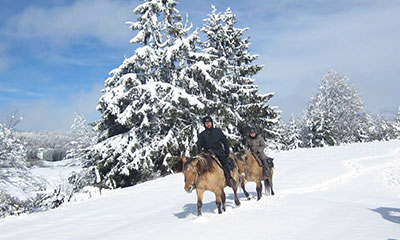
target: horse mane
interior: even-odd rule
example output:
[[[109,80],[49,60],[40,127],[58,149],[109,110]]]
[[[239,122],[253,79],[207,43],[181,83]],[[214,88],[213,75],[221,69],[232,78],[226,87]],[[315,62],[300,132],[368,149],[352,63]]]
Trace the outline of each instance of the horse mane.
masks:
[[[193,161],[196,159],[198,160],[196,167],[200,174],[201,175],[208,172],[215,170],[215,165],[212,163],[216,161],[210,154],[204,153],[202,153],[192,158],[188,158],[187,162],[185,163],[183,168],[186,169],[191,163]]]
[[[203,153],[197,156],[199,160],[198,161],[198,169],[201,175],[208,172],[215,170],[215,165],[216,161],[211,154]]]

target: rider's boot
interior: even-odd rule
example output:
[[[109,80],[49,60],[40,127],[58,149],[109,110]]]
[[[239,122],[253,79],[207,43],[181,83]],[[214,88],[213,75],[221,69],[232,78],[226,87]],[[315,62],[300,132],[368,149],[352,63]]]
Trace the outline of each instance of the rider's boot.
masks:
[[[226,180],[227,185],[232,188],[236,185],[236,182],[231,175],[229,170],[228,170],[224,168],[224,172]]]
[[[262,169],[263,175],[264,177],[268,176],[269,172],[268,174],[268,163],[266,159],[262,159]]]

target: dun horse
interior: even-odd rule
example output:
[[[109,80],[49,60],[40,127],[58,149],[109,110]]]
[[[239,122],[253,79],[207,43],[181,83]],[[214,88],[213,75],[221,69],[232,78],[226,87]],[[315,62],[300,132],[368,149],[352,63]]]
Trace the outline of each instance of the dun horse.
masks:
[[[263,175],[263,171],[262,167],[261,162],[257,161],[257,160],[253,153],[246,151],[238,157],[236,157],[236,161],[239,168],[239,172],[241,175],[241,186],[246,197],[250,199],[249,194],[246,190],[245,187],[246,182],[251,181],[256,182],[257,200],[261,199],[262,193],[262,185],[261,181],[264,180],[265,191],[267,195],[273,194],[274,196],[272,176],[273,178],[273,168],[268,168],[267,172],[267,176]]]
[[[226,202],[226,197],[224,189],[227,186],[223,170],[212,157],[208,154],[203,154],[197,156],[193,158],[186,158],[184,155],[182,159],[183,160],[182,171],[184,175],[185,179],[185,184],[184,189],[189,193],[196,189],[197,197],[197,202],[198,216],[202,215],[202,207],[203,193],[207,190],[212,192],[215,194],[218,213],[221,214],[222,210],[226,212],[225,200]],[[239,175],[237,167],[231,171],[231,175],[235,180],[237,185],[233,186],[235,204],[240,206],[240,202],[237,196],[237,191],[239,180]]]

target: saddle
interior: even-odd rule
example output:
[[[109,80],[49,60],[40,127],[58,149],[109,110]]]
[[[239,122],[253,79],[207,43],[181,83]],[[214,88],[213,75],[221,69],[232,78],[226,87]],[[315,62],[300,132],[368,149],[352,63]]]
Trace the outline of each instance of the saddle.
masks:
[[[222,163],[221,163],[219,159],[213,152],[209,151],[209,152],[202,153],[205,157],[209,156],[210,157],[215,161],[216,161],[217,165],[223,169]],[[232,158],[228,157],[227,156],[229,170],[232,170],[236,168],[236,163]]]
[[[266,160],[267,166],[267,167],[272,168],[274,168],[273,158],[271,158],[267,156]],[[251,154],[253,155],[257,162],[260,167],[264,166],[263,165],[262,161],[254,152],[250,151]]]
[[[263,167],[262,161],[261,160],[254,152],[250,151],[250,152],[256,160],[259,166],[262,167]]]

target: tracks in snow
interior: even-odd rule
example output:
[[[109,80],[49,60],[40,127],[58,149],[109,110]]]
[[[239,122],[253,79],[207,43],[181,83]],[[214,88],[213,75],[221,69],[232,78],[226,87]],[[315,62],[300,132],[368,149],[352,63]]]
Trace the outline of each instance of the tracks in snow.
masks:
[[[400,193],[400,149],[396,149],[393,153],[382,156],[377,155],[352,159],[342,161],[342,165],[345,169],[345,173],[340,175],[318,183],[310,185],[280,190],[277,190],[277,196],[283,197],[294,194],[299,194],[317,192],[326,191],[335,187],[348,183],[352,180],[367,174],[375,175],[376,180],[382,183],[382,185]],[[384,160],[377,163],[376,158]],[[376,174],[372,173],[376,171]]]

